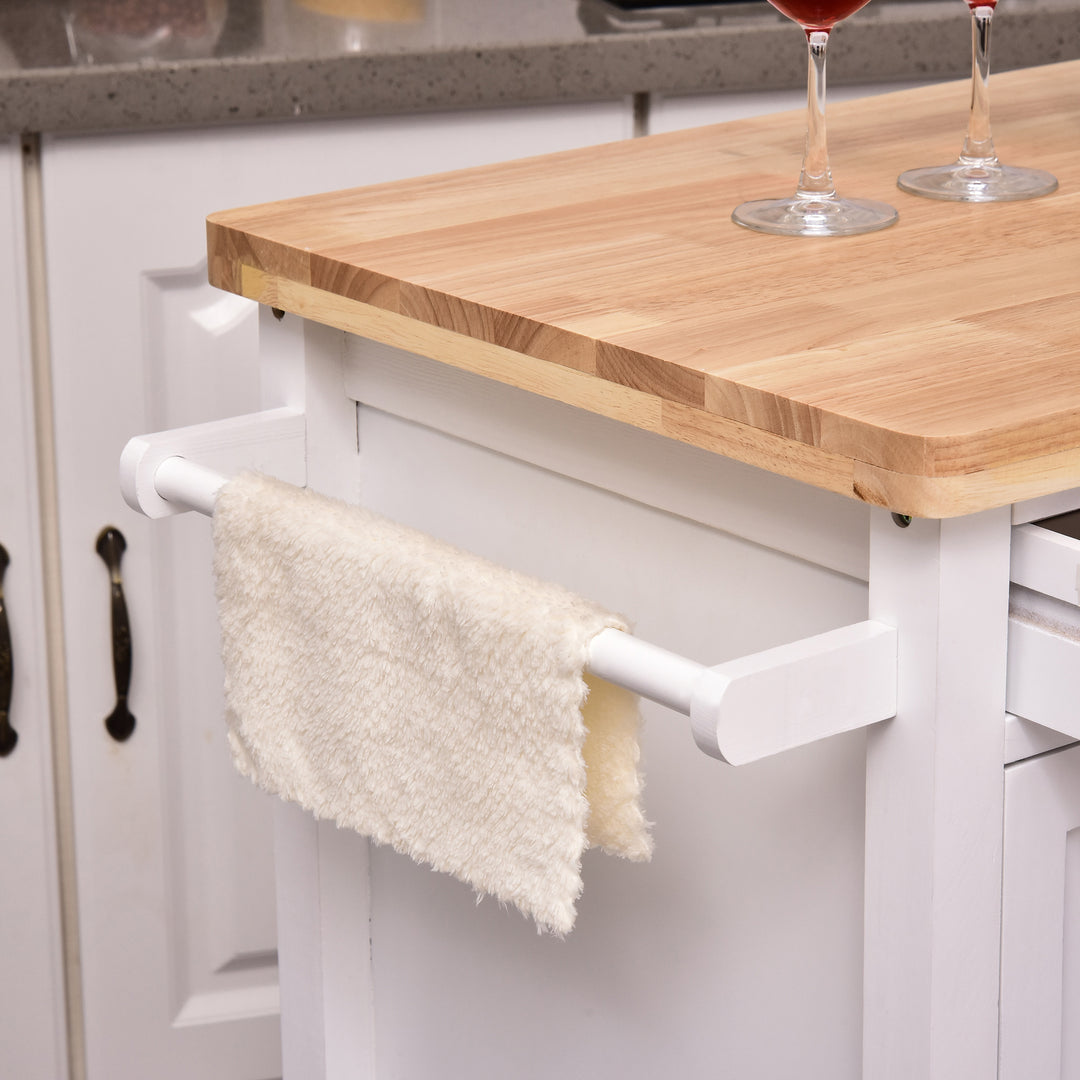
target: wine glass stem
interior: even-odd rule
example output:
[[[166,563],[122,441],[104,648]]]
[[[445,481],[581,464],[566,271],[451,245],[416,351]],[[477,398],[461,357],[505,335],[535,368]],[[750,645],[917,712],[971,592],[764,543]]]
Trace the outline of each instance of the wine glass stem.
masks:
[[[825,114],[826,98],[826,51],[829,35],[828,30],[815,30],[806,32],[808,47],[808,121],[805,154],[796,194],[798,198],[818,200],[833,198],[836,194],[830,168],[827,148]]]
[[[993,6],[977,6],[972,9],[972,92],[968,131],[961,153],[961,158],[991,165],[997,164],[990,126],[989,103],[990,45]]]

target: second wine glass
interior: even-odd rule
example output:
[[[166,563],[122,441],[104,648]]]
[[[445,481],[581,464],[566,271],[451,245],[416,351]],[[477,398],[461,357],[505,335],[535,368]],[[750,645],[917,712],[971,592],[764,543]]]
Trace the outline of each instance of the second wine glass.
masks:
[[[732,212],[732,219],[738,224],[757,231],[789,235],[828,236],[859,234],[885,228],[897,220],[897,210],[885,203],[863,199],[841,198],[836,193],[828,157],[825,121],[826,80],[826,50],[831,29],[839,22],[865,5],[868,0],[768,0],[774,7],[801,26],[806,34],[809,58],[808,85],[808,126],[803,164],[795,195],[781,199],[757,200],[741,204]]]
[[[966,0],[971,13],[972,45],[972,84],[968,132],[958,159],[947,165],[917,168],[902,173],[898,179],[898,186],[909,193],[942,200],[976,202],[1023,200],[1051,193],[1057,188],[1058,182],[1052,174],[1041,170],[1002,165],[996,155],[991,132],[989,109],[990,32],[996,0],[981,3],[976,0]]]

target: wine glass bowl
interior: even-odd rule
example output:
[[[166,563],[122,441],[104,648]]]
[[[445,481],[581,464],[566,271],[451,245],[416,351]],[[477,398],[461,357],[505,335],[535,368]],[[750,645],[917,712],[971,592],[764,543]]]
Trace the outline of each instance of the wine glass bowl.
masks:
[[[1054,175],[1042,170],[1000,164],[994,147],[989,116],[990,28],[996,0],[966,0],[971,13],[972,43],[972,77],[968,132],[958,159],[947,165],[916,168],[903,172],[896,181],[900,189],[912,194],[940,200],[974,202],[1017,201],[1049,194],[1059,185]]]
[[[865,6],[868,0],[769,0],[772,6],[788,18],[797,23],[807,32],[815,30],[829,30],[838,23]]]

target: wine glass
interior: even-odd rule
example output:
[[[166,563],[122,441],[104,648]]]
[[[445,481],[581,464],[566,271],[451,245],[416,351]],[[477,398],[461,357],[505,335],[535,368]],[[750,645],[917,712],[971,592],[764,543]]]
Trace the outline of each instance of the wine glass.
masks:
[[[918,168],[906,171],[899,176],[898,185],[902,190],[918,195],[943,200],[980,202],[1021,200],[1052,193],[1059,184],[1054,176],[1042,170],[1001,165],[996,155],[992,138],[989,116],[989,75],[991,22],[996,0],[966,0],[972,16],[972,91],[968,132],[958,159],[953,164]]]
[[[806,145],[802,168],[795,194],[788,198],[745,202],[732,211],[732,220],[738,224],[757,231],[787,235],[828,236],[859,234],[885,228],[897,220],[897,211],[887,204],[869,200],[837,197],[832,178],[826,142],[825,111],[826,84],[825,75],[826,48],[832,26],[865,5],[869,0],[768,0],[780,12],[800,25],[806,34],[809,55],[808,90],[808,120]]]

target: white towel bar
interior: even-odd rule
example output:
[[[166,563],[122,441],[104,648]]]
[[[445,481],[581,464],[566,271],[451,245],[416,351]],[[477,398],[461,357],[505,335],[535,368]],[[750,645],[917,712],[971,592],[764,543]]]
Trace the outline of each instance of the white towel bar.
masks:
[[[175,456],[164,459],[154,472],[154,486],[159,496],[169,502],[198,512],[208,516],[212,515],[217,495],[227,479],[215,471],[180,457]]]
[[[695,740],[704,752],[733,764],[743,764],[835,734],[875,723],[894,716],[896,691],[896,631],[888,625],[867,621],[710,668],[611,628],[598,634],[590,645],[589,672],[690,717]],[[121,461],[121,486],[132,507],[155,516],[190,509],[210,516],[218,492],[227,480],[221,473],[164,450],[169,433],[132,439]],[[295,416],[272,416],[273,424],[285,423],[291,438]],[[260,414],[256,424],[265,428],[269,414]]]

